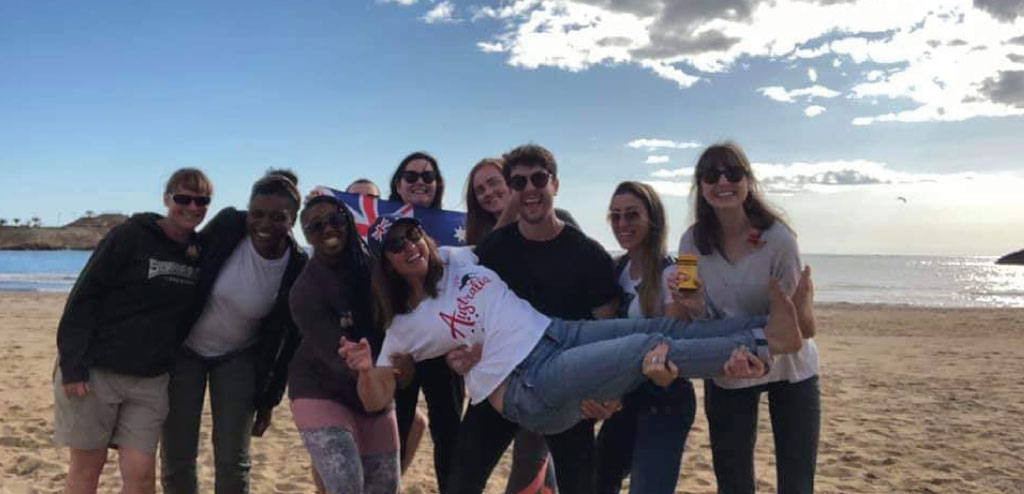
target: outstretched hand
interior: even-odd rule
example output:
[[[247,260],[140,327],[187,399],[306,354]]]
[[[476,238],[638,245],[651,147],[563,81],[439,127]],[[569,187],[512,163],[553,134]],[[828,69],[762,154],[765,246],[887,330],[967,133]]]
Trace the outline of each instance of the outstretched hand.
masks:
[[[354,342],[343,337],[340,342],[338,354],[346,360],[346,365],[351,369],[360,372],[365,372],[374,368],[370,346],[366,338],[361,338],[358,342]]]

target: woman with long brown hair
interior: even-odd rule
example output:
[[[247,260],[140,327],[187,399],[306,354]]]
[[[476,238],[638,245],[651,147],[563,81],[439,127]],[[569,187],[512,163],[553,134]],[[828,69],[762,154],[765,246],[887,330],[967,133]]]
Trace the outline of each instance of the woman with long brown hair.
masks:
[[[688,379],[681,378],[664,388],[647,383],[624,397],[622,409],[603,423],[597,439],[597,493],[618,493],[627,474],[631,477],[630,492],[634,494],[674,493],[685,443],[695,415],[696,399],[692,385]],[[616,187],[609,205],[608,220],[618,243],[627,252],[616,260],[616,275],[625,295],[617,316],[623,318],[644,318],[668,316],[689,320],[699,309],[674,302],[671,293],[674,286],[667,281],[677,272],[672,257],[668,256],[666,244],[668,226],[664,206],[656,191],[650,185],[627,180]]]
[[[772,283],[778,283],[786,290],[793,290],[801,278],[801,263],[794,233],[778,212],[763,199],[749,162],[742,149],[734,143],[727,142],[708,147],[699,158],[693,180],[695,222],[682,236],[678,252],[697,255],[704,302],[712,318],[766,314],[769,309],[769,299],[763,291]],[[818,380],[818,351],[813,339],[813,327],[808,327],[801,351],[780,357],[765,376],[757,379],[716,378],[705,381],[705,411],[708,419],[714,467],[720,493],[751,493],[755,490],[754,457],[759,400],[762,393],[767,393],[775,445],[778,492],[809,493],[813,490],[821,411]],[[687,298],[681,292],[676,298]]]

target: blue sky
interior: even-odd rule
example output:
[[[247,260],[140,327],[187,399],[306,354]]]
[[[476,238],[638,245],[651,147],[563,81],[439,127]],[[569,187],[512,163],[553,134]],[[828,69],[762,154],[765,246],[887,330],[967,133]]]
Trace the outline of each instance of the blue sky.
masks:
[[[604,216],[611,191],[619,180],[648,180],[660,190],[670,210],[673,244],[689,220],[689,174],[702,146],[732,138],[745,148],[772,201],[783,208],[797,229],[804,252],[999,255],[1024,245],[1024,21],[1024,0],[834,1],[509,0],[505,1],[356,0],[175,2],[6,0],[0,4],[0,167],[8,187],[0,199],[0,219],[41,217],[45,225],[66,222],[86,210],[126,212],[159,209],[162,182],[178,166],[201,166],[216,183],[215,207],[245,205],[248,186],[269,166],[290,166],[299,173],[303,191],[320,184],[342,186],[363,175],[383,184],[406,153],[423,149],[437,156],[449,184],[444,206],[460,210],[466,173],[475,161],[530,141],[549,147],[559,160],[562,189],[556,202],[573,212],[589,235],[614,248]]]

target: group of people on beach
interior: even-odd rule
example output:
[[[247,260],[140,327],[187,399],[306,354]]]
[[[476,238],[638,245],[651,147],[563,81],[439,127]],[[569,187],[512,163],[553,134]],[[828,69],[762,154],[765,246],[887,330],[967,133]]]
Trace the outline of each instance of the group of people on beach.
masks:
[[[198,488],[196,465],[203,407],[208,386],[217,493],[248,493],[251,437],[264,435],[287,388],[293,420],[310,457],[320,493],[395,493],[426,429],[432,437],[438,493],[481,493],[503,453],[515,441],[506,493],[617,493],[628,475],[630,493],[673,493],[697,403],[690,378],[703,378],[714,470],[720,493],[754,493],[754,452],[760,396],[768,393],[780,493],[812,493],[821,416],[810,269],[802,269],[794,232],[763,198],[745,154],[734,142],[705,148],[693,176],[694,222],[681,237],[678,252],[698,258],[699,280],[680,270],[668,252],[666,211],[654,188],[639,182],[620,182],[611,195],[607,219],[624,254],[616,260],[577,227],[571,213],[553,206],[560,184],[556,159],[546,148],[530,144],[476,164],[469,173],[465,194],[467,247],[439,247],[415,217],[378,216],[364,242],[349,209],[332,195],[301,196],[294,171],[271,170],[253,184],[246,210],[225,207],[199,231],[213,196],[212,182],[197,168],[178,169],[166,183],[163,199],[167,214],[141,213],[112,229],[95,250],[69,296],[57,333],[59,356],[54,372],[54,442],[71,449],[66,493],[95,493],[109,449],[116,448],[125,493],[154,493],[158,448],[161,484],[165,493],[196,493]],[[388,199],[438,209],[446,186],[437,160],[419,151],[402,160],[390,180]],[[375,183],[360,178],[346,192],[382,196]],[[297,221],[313,253],[309,257],[290,234]],[[427,418],[416,413],[421,391],[426,401]],[[700,289],[680,290],[683,281]]]

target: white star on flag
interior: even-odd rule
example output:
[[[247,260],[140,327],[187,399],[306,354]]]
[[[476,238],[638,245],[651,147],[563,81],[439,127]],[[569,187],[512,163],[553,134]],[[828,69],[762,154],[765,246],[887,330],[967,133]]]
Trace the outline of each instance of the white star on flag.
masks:
[[[459,226],[454,229],[454,237],[462,244],[466,244],[466,232],[464,227]]]

